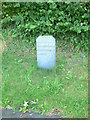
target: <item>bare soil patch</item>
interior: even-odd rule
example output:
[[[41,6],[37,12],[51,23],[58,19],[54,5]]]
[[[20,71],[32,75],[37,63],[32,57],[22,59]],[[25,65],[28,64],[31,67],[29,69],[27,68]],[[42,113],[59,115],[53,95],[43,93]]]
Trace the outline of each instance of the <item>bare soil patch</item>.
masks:
[[[2,54],[7,47],[6,42],[1,40],[0,41],[0,52],[2,52]]]

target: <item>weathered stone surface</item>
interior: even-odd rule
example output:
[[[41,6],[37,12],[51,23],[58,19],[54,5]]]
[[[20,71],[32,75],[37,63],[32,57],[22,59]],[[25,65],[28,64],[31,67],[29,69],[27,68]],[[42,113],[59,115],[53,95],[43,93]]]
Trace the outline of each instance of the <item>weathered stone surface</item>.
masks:
[[[39,36],[36,40],[37,55],[37,64],[39,68],[50,69],[54,67],[55,66],[56,58],[56,51],[55,38],[52,36]]]

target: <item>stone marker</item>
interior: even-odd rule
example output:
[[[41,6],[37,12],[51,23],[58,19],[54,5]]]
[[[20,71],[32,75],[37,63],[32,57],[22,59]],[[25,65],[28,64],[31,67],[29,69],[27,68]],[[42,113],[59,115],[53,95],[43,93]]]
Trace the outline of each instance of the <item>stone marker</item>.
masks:
[[[37,64],[39,68],[50,69],[54,68],[55,67],[56,57],[56,51],[55,38],[52,36],[40,36],[36,39],[36,43],[37,55]]]

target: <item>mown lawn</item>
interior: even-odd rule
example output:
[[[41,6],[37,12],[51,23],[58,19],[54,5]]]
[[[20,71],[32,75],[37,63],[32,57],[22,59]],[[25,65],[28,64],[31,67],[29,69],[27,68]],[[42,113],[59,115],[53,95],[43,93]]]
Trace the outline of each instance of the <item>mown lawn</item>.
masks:
[[[11,107],[15,110],[19,109],[20,111],[24,111],[28,110],[33,111],[39,111],[43,113],[41,114],[45,114],[49,115],[50,113],[53,114],[57,113],[64,117],[66,116],[70,118],[75,117],[73,118],[84,117],[88,117],[88,59],[86,54],[79,52],[79,53],[75,52],[71,52],[68,50],[63,50],[62,45],[61,47],[57,47],[56,60],[56,65],[55,69],[49,70],[38,69],[37,66],[36,55],[36,51],[32,49],[29,43],[21,42],[18,40],[13,40],[9,37],[7,41],[6,39],[6,46],[7,46],[2,54],[2,77],[3,75],[2,82],[2,106],[7,107]]]

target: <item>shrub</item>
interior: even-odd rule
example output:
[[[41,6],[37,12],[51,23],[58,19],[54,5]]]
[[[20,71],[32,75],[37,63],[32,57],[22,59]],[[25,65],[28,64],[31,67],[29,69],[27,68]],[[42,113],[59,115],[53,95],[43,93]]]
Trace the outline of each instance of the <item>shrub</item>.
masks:
[[[61,40],[73,43],[72,44],[72,46],[76,47],[77,49],[81,49],[88,50],[88,43],[89,25],[89,3],[84,3],[75,2],[77,3],[69,2],[42,2],[38,3],[32,2],[27,3],[29,2],[23,3],[20,2],[16,3],[3,3],[2,6],[2,28],[10,28],[8,27],[14,28],[12,31],[14,37],[19,37],[24,40],[27,41],[31,41],[29,42],[33,45],[35,45],[35,41],[38,36],[41,35],[52,35],[60,40]]]

